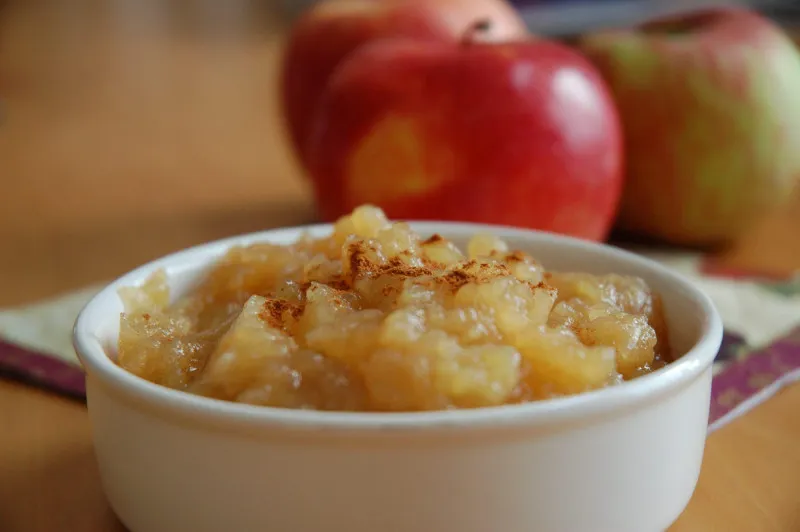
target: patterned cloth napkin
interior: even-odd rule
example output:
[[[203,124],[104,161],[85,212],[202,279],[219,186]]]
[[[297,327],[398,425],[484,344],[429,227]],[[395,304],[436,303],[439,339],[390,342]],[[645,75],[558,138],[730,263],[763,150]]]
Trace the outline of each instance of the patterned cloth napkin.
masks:
[[[710,427],[714,430],[770,397],[785,385],[800,379],[800,273],[791,279],[771,279],[735,272],[719,271],[700,254],[638,250],[643,254],[678,271],[708,293],[719,309],[726,329],[722,347],[715,362]],[[80,399],[84,398],[84,379],[82,370],[71,345],[71,329],[77,315],[82,307],[100,287],[96,286],[26,307],[0,311],[0,375],[23,380],[53,391]]]

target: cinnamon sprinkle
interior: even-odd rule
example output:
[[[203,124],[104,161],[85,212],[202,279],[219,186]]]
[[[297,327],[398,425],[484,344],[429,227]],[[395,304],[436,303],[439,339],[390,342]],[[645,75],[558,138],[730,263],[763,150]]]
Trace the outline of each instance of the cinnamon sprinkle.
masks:
[[[527,258],[528,258],[526,254],[519,250],[515,250],[505,256],[505,260],[508,262],[525,262]]]
[[[461,263],[450,269],[444,265],[423,258],[423,266],[410,266],[399,256],[380,262],[371,259],[368,253],[377,251],[366,241],[356,241],[347,246],[345,253],[345,263],[349,268],[344,275],[338,276],[323,284],[337,291],[343,292],[342,296],[350,294],[357,281],[387,276],[401,280],[427,278],[433,283],[445,285],[454,293],[467,284],[483,284],[500,277],[511,276],[512,272],[508,265],[500,262],[481,262],[470,260]],[[513,251],[504,258],[511,262],[521,262],[529,260],[527,255],[520,251]],[[558,293],[553,287],[543,282],[537,283],[527,282],[531,290],[546,289],[552,294]],[[382,289],[384,297],[400,291],[398,285],[388,285]],[[422,244],[445,241],[440,235],[434,234]],[[306,283],[300,287],[304,295],[310,287],[311,283]],[[344,299],[338,303],[344,305],[348,304]]]
[[[440,242],[446,240],[440,235],[436,233],[432,235],[427,239],[421,242],[421,245],[428,245]]]
[[[286,329],[286,315],[288,314],[292,319],[296,319],[300,317],[304,309],[300,304],[293,303],[284,299],[272,298],[267,298],[263,305],[261,310],[258,315],[261,320],[269,326],[273,328],[284,330]]]
[[[553,298],[557,298],[558,293],[558,289],[544,282],[533,283],[532,281],[528,281],[527,283],[531,290],[532,291],[538,290],[540,289],[548,291]]]
[[[369,259],[366,254],[370,249],[365,242],[355,242],[348,247],[349,257],[349,272],[353,283],[359,279],[370,277],[374,278],[383,275],[387,275],[404,278],[411,278],[434,274],[429,267],[420,267],[410,266],[405,263],[398,257],[394,257],[384,264],[380,264]]]

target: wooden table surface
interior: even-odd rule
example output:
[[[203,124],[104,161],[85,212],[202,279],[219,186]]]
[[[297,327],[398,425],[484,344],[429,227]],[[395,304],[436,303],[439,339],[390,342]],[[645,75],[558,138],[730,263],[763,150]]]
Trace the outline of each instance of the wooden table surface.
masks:
[[[226,235],[313,220],[313,209],[307,189],[280,130],[274,84],[283,26],[272,2],[246,1],[169,3],[156,0],[8,0],[0,6],[0,179],[0,306],[26,302],[107,279],[163,253]],[[103,497],[94,460],[85,405],[6,381],[0,381],[0,530],[7,532],[68,531],[101,532],[121,530]],[[792,387],[710,437],[699,487],[674,531],[799,531],[800,522],[800,386]],[[791,208],[764,223],[722,256],[727,263],[778,272],[800,269],[800,197]]]

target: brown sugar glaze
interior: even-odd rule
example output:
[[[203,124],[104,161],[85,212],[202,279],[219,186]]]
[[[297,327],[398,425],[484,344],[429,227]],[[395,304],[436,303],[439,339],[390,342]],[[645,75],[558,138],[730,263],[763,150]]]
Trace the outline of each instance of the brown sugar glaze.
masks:
[[[349,411],[415,411],[481,407],[537,400],[587,391],[617,384],[655,370],[669,361],[667,333],[659,299],[641,279],[617,275],[548,272],[533,258],[490,235],[474,235],[464,253],[440,234],[424,239],[403,223],[390,223],[379,209],[365,205],[337,222],[330,237],[315,239],[305,235],[292,245],[259,244],[231,249],[195,288],[171,302],[165,274],[157,271],[141,286],[121,290],[125,310],[120,319],[118,363],[127,370],[154,383],[217,399],[275,407]]]

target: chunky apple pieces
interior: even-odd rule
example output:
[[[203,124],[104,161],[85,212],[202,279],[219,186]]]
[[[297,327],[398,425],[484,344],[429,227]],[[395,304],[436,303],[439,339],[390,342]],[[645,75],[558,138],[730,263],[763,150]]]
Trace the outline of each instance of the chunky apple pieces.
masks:
[[[510,249],[500,238],[485,234],[474,235],[463,250],[440,235],[420,236],[405,223],[391,223],[378,208],[363,205],[338,221],[328,237],[303,236],[289,246],[264,243],[230,249],[193,289],[171,301],[165,272],[156,272],[141,286],[120,290],[125,305],[117,348],[119,365],[138,376],[164,386],[217,399],[273,407],[345,411],[417,411],[482,407],[546,399],[607,387],[655,370],[669,361],[667,333],[659,299],[641,279],[614,275],[550,272],[528,254]]]

